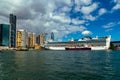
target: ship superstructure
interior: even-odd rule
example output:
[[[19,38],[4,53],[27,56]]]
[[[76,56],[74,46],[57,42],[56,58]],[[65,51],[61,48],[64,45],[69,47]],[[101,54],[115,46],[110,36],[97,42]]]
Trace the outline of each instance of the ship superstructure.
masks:
[[[104,50],[109,49],[110,45],[110,42],[111,36],[108,36],[99,38],[95,37],[97,38],[86,37],[77,41],[71,40],[73,41],[63,42],[47,42],[44,46],[45,49],[54,50]]]

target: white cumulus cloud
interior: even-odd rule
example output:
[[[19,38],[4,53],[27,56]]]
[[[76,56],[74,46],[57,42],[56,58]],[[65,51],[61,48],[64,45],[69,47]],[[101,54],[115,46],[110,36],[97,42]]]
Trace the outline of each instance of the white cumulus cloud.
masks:
[[[78,31],[82,32],[83,31],[87,29],[85,26],[83,26],[86,22],[88,20],[93,21],[97,18],[91,15],[91,13],[95,11],[98,7],[98,3],[92,2],[92,0],[75,0],[76,8],[77,6],[79,7],[79,11],[84,14],[84,18],[82,15],[81,18],[83,19],[79,19],[79,15],[78,18],[71,18],[71,16],[70,12],[73,6],[71,5],[73,4],[71,0],[1,0],[0,3],[0,23],[5,23],[9,24],[9,14],[12,13],[16,15],[17,17],[17,28],[20,29],[22,28],[28,30],[26,31],[35,32],[37,34],[46,33],[50,34],[48,33],[54,32],[55,34],[55,38],[61,38],[66,35],[70,33],[72,33]],[[70,25],[70,23],[73,23],[73,25]]]
[[[86,30],[82,32],[82,35],[88,35],[92,34],[92,32],[87,30]]]
[[[92,21],[96,20],[97,17],[96,16],[88,15],[84,15],[83,18],[88,20]]]
[[[117,26],[115,25],[120,25],[120,21],[118,22],[109,22],[108,24],[104,25],[103,24],[103,28],[105,28],[105,32],[108,32],[113,30],[113,27]]]
[[[113,10],[115,10],[120,9],[120,4],[116,4],[113,8]]]
[[[115,23],[111,22],[103,26],[103,28],[110,28],[116,25]]]
[[[104,8],[101,8],[98,13],[100,15],[102,15],[106,13],[108,11]]]
[[[76,25],[83,24],[85,23],[85,20],[84,20],[72,19],[72,23]]]
[[[98,7],[98,3],[94,3],[89,6],[83,6],[80,11],[85,15],[87,15],[91,13],[97,9]]]
[[[84,5],[88,5],[92,3],[92,0],[75,0],[75,4],[79,5],[77,6]]]
[[[116,4],[112,9],[112,10],[116,10],[120,9],[120,0],[114,0],[112,1]]]

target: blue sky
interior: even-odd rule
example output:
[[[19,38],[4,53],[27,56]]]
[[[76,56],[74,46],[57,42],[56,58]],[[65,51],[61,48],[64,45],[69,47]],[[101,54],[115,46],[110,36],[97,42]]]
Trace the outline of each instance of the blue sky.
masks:
[[[85,21],[89,21],[83,25],[86,26],[87,30],[91,32],[92,33],[88,33],[87,35],[95,37],[96,36],[100,36],[100,37],[108,35],[111,35],[112,36],[112,40],[120,40],[120,36],[119,38],[120,32],[120,17],[119,19],[120,15],[120,1],[118,0],[112,0],[114,1],[110,0],[93,0],[92,4],[93,3],[95,2],[99,5],[98,6],[94,11],[89,14],[97,17],[96,19],[92,21],[91,20],[87,20]],[[66,36],[62,38],[67,40],[68,37],[71,38],[79,39],[77,38],[85,36],[83,35],[78,35],[81,33],[77,32],[73,32],[73,33],[67,35],[67,38]],[[71,13],[72,17],[78,17],[79,14],[79,18],[80,20],[82,15],[83,16],[80,11],[74,13],[74,7],[72,11],[71,9],[70,15]],[[102,10],[103,10],[103,14],[102,11],[101,12],[101,13],[98,12],[101,10]],[[88,24],[88,25],[85,24],[89,23]],[[118,7],[116,6],[119,5]],[[98,14],[102,14],[101,15],[100,15]],[[76,36],[77,35],[79,36]]]
[[[32,32],[36,33],[36,35],[43,33],[48,33],[47,38],[48,39],[50,39],[50,33],[53,32],[55,37],[55,40],[58,41],[66,41],[72,38],[77,39],[81,38],[84,36],[90,36],[94,37],[97,36],[101,37],[109,35],[113,36],[112,37],[112,41],[120,40],[120,0],[26,0],[28,1],[22,0],[1,0],[0,5],[0,23],[10,24],[9,23],[9,14],[12,13],[16,15],[17,17],[17,29],[22,29],[20,28],[27,30],[28,32]]]

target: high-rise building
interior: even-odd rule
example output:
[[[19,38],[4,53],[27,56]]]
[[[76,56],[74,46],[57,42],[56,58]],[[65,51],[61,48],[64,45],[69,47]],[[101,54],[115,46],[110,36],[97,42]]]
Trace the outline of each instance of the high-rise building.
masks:
[[[17,34],[16,43],[16,47],[19,48],[27,48],[28,44],[28,40],[27,31],[23,29],[19,29],[18,31],[17,29]]]
[[[17,48],[21,48],[22,44],[22,35],[21,31],[17,31],[17,35],[15,36],[17,36],[16,41],[16,46]]]
[[[55,41],[54,40],[54,33],[52,31],[51,36],[51,40]]]
[[[44,45],[45,39],[45,34],[41,34],[37,36],[36,39],[36,43],[41,46]]]
[[[11,14],[10,15],[9,19],[10,25],[10,29],[11,27],[10,34],[11,34],[10,37],[10,47],[11,47],[15,48],[16,46],[16,21],[17,19],[15,15]]]
[[[10,25],[6,24],[0,24],[0,46],[5,46],[9,47],[10,45]]]
[[[34,48],[35,46],[35,33],[28,33],[28,47],[30,48]]]

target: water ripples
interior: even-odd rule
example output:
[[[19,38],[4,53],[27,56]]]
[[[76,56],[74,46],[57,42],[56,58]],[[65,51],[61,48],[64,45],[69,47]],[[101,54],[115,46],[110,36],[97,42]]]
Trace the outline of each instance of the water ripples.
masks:
[[[0,80],[8,79],[11,80],[120,80],[120,51],[47,51],[49,50],[45,51],[44,50],[42,51],[4,51],[0,52]]]

